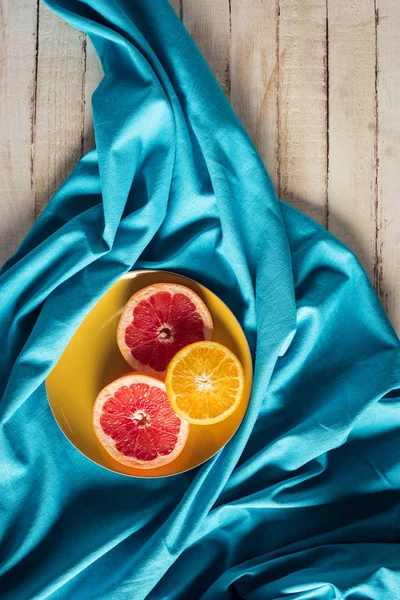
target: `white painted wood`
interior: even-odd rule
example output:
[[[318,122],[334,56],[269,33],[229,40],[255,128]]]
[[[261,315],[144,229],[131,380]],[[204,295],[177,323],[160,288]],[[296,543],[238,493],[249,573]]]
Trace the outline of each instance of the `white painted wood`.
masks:
[[[226,95],[229,97],[230,87],[230,23],[229,0],[182,0],[182,7],[181,12],[183,23],[196,42]]]
[[[372,0],[359,0],[352,2],[345,0],[328,0],[329,64],[329,229],[351,248],[354,250],[372,280],[376,248],[376,156],[375,151],[376,127],[375,68],[376,57],[374,4]]]
[[[278,130],[278,83],[279,79],[278,62],[278,36],[277,5],[274,1],[252,0],[231,0],[232,55],[231,66],[231,103],[256,146],[268,170],[279,195]]]
[[[0,266],[14,252],[33,223],[34,208],[31,181],[31,155],[34,120],[34,108],[36,61],[36,3],[32,0],[0,0],[0,193]]]
[[[400,170],[400,4],[391,0],[379,0],[377,26],[378,56],[378,144],[377,148],[378,168],[378,227],[376,283],[384,305],[397,332],[400,336],[400,178],[399,174]]]
[[[374,0],[359,0],[355,3],[337,0],[286,0],[169,0],[198,44],[257,147],[281,196],[326,225],[328,200],[329,228],[355,251],[375,284],[393,323],[400,333],[400,187],[398,174],[400,153],[400,4],[391,0],[376,0],[379,16],[377,45]],[[36,70],[37,10],[36,0],[0,0],[0,209],[0,257],[1,263],[14,251],[33,221],[84,151],[94,147],[90,96],[102,77],[99,61],[89,40],[71,28],[40,3],[37,66]]]
[[[103,72],[101,63],[92,43],[89,38],[87,38],[85,48],[85,61],[84,88],[84,146],[83,150],[85,154],[95,146],[91,98],[93,93],[103,77]]]
[[[85,36],[72,28],[40,2],[37,87],[36,131],[35,136],[34,159],[35,215],[38,216],[56,190],[65,179],[82,155],[84,135],[84,98]]]
[[[282,198],[315,219],[323,225],[327,226],[327,63],[326,0],[280,0],[279,33],[279,147],[280,173],[280,193]]]
[[[170,3],[180,18],[182,17],[182,4],[183,0],[169,0]]]

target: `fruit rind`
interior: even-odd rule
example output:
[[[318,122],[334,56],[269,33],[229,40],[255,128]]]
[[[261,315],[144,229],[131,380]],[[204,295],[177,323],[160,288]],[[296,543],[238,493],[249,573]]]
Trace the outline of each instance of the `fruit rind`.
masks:
[[[231,350],[219,343],[211,341],[201,341],[189,345],[179,351],[171,360],[167,368],[165,378],[165,384],[167,393],[171,406],[177,415],[182,419],[194,425],[209,425],[218,423],[229,417],[237,408],[242,398],[244,390],[244,373],[243,368],[238,358]],[[222,349],[227,357],[231,358],[236,365],[240,374],[238,389],[235,402],[225,411],[216,417],[211,418],[199,419],[194,418],[180,409],[176,402],[176,395],[173,388],[173,376],[174,370],[177,364],[191,353],[196,347]]]
[[[180,455],[186,443],[189,434],[190,426],[188,422],[181,419],[181,425],[180,436],[174,449],[169,455],[165,456],[160,455],[155,459],[151,461],[143,461],[136,458],[126,456],[116,449],[114,439],[106,434],[101,426],[100,421],[102,414],[102,408],[105,402],[121,387],[125,385],[128,386],[137,383],[143,383],[153,387],[157,387],[165,392],[165,387],[164,383],[154,378],[142,373],[133,373],[121,377],[111,383],[101,390],[96,399],[93,410],[93,425],[95,433],[100,443],[106,452],[119,463],[139,469],[152,469],[166,465],[173,461]]]
[[[199,295],[190,288],[180,284],[170,283],[156,283],[145,287],[131,296],[124,308],[121,315],[117,330],[117,343],[120,351],[125,360],[134,371],[145,373],[162,380],[164,375],[164,371],[156,371],[149,366],[141,363],[132,356],[131,350],[125,342],[125,333],[127,328],[132,322],[132,316],[134,308],[141,302],[160,292],[168,292],[172,294],[180,293],[184,294],[192,301],[204,324],[204,334],[205,340],[211,340],[213,335],[213,321],[210,313],[206,305]]]

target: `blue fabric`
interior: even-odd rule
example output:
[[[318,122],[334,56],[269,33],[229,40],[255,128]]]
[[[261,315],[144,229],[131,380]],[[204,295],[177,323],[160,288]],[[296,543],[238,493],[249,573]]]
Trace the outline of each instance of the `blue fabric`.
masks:
[[[277,199],[262,162],[188,34],[165,0],[48,0],[48,5],[77,28],[89,33],[102,60],[105,76],[93,97],[96,149],[82,159],[15,254],[3,268],[0,280],[1,385],[0,422],[0,598],[8,600],[56,599],[60,600],[221,599],[396,599],[400,597],[399,499],[400,385],[399,343],[363,270],[351,252],[317,224]],[[139,480],[107,472],[80,455],[62,435],[49,410],[43,382],[84,315],[119,276],[131,268],[164,268],[191,276],[208,286],[228,303],[244,326],[255,360],[254,390],[247,416],[235,437],[218,455],[196,471],[167,479]]]

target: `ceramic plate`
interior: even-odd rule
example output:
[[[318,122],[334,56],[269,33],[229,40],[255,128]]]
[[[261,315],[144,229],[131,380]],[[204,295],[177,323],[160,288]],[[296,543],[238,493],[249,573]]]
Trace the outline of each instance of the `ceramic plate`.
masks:
[[[126,274],[112,286],[88,314],[72,338],[54,369],[47,378],[46,384],[49,403],[57,423],[71,443],[88,458],[107,469],[130,476],[152,478],[182,473],[203,463],[221,449],[237,430],[245,414],[250,397],[252,380],[252,361],[246,338],[242,329],[230,309],[210,290],[190,279],[164,271],[135,271]],[[191,425],[190,433],[185,448],[175,460],[165,466],[150,470],[142,470],[120,464],[110,457],[98,441],[92,426],[92,410],[96,397],[104,386],[132,370],[120,354],[116,340],[117,327],[121,313],[128,299],[137,291],[148,285],[162,282],[182,284],[194,290],[208,306],[214,322],[214,340],[225,345],[235,353],[243,365],[245,376],[245,388],[240,404],[234,413],[225,420],[214,425],[202,426]]]

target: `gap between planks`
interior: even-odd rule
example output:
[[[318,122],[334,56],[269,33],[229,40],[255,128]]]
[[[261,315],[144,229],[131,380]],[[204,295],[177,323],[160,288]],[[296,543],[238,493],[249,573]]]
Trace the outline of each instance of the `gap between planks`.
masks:
[[[72,28],[40,2],[37,18],[38,23],[36,53],[36,67],[32,113],[32,149],[31,172],[35,217],[39,215],[52,196],[82,156],[95,146],[90,98],[102,77],[101,65],[92,44],[86,35]]]
[[[40,0],[37,0],[36,11],[35,38],[35,57],[33,83],[33,91],[31,101],[31,156],[30,167],[31,185],[31,189],[34,190],[34,150],[36,126],[37,89],[38,69],[39,38],[40,6]],[[35,200],[34,201],[33,211],[34,219],[36,215]]]
[[[290,72],[287,60],[296,66],[296,55],[285,47],[285,34],[300,40],[300,32],[295,29],[299,21],[291,20],[289,8],[304,10],[304,4],[291,0],[276,0],[272,11],[266,13],[268,4],[257,0],[246,0],[245,6],[240,0],[207,0],[200,6],[196,0],[173,0],[174,6],[199,45],[247,129],[258,147],[280,195],[294,203],[299,179],[298,158],[296,147],[296,122],[293,128],[293,114],[298,100],[289,93],[297,74]],[[332,141],[337,155],[342,146],[336,137],[340,103],[338,91],[344,71],[340,66],[340,47],[345,41],[348,49],[352,48],[352,40],[345,31],[352,27],[367,27],[366,36],[372,35],[367,20],[350,12],[350,22],[338,13],[338,4],[325,0],[324,61],[326,159],[325,194],[321,194],[321,211],[325,210],[325,225],[356,250],[372,278],[385,306],[398,328],[400,327],[399,282],[398,240],[390,225],[399,216],[394,200],[397,190],[393,169],[394,159],[388,155],[397,146],[390,136],[385,115],[389,109],[397,124],[395,111],[389,92],[396,96],[393,82],[395,75],[391,70],[390,49],[386,40],[387,34],[396,44],[398,36],[388,19],[399,10],[385,0],[362,0],[362,11],[366,16],[373,15],[374,45],[374,71],[372,125],[359,131],[372,141],[373,174],[370,179],[373,234],[373,242],[368,253],[359,252],[359,243],[367,227],[352,217],[352,211],[358,202],[360,216],[367,205],[361,205],[362,197],[353,199],[351,189],[344,201],[340,197],[340,162],[331,165]],[[34,199],[34,212],[36,216],[79,157],[93,146],[93,134],[90,130],[91,114],[89,94],[95,88],[100,76],[94,78],[88,41],[78,32],[64,36],[76,47],[76,36],[82,40],[78,63],[82,65],[79,79],[80,109],[75,131],[68,134],[78,141],[71,161],[64,157],[61,172],[49,182],[43,194],[43,176],[47,166],[45,153],[50,154],[54,140],[43,138],[44,115],[40,111],[38,93],[43,90],[44,67],[41,51],[52,41],[47,34],[42,40],[42,8],[36,1],[36,30],[32,58],[33,85],[31,90],[30,157],[30,185]],[[337,207],[343,212],[345,225],[354,226],[356,231],[347,236],[335,215]],[[257,57],[263,53],[272,39],[276,50],[261,62],[257,63]],[[385,19],[382,33],[378,14],[382,4]],[[62,83],[56,78],[48,87],[51,93]],[[53,15],[54,28],[59,32],[63,22]],[[357,85],[362,74],[356,68],[353,83]],[[353,166],[348,175],[350,180],[358,174]],[[286,149],[281,143],[289,133],[289,140]],[[351,129],[361,127],[347,120]],[[343,31],[337,36],[338,19]],[[352,150],[357,164],[357,145]],[[55,46],[54,61],[60,59]],[[266,107],[261,104],[267,90]],[[373,38],[359,42],[369,45]],[[284,123],[285,116],[289,114],[289,125]],[[318,174],[318,190],[323,176]],[[336,63],[331,73],[331,58]],[[367,128],[374,129],[372,137],[368,133]],[[64,110],[62,97],[59,113]],[[333,46],[330,37],[331,30],[334,34]],[[332,24],[331,6],[335,14]],[[357,186],[353,181],[353,190],[357,193]],[[367,189],[368,176],[363,181]],[[340,7],[345,0],[337,0]],[[365,53],[356,47],[361,56]],[[283,93],[289,84],[288,94]],[[365,72],[372,74],[369,66]],[[332,124],[331,115],[337,120]],[[361,123],[369,123],[367,117]],[[294,160],[295,168],[289,168]]]
[[[29,0],[15,0],[11,3],[4,0],[0,0],[0,164],[0,187],[2,191],[0,229],[0,261],[1,265],[13,254],[24,236],[33,224],[34,220],[30,171],[32,146],[31,115],[35,61],[36,31],[36,3],[32,4]]]
[[[321,80],[325,105],[323,125],[325,140],[320,142],[318,152],[323,151],[325,158],[315,190],[316,203],[320,192],[321,202],[316,214],[307,210],[307,204],[298,207],[308,212],[355,250],[359,256],[382,298],[386,309],[388,305],[384,290],[384,261],[382,255],[385,245],[380,239],[382,230],[379,220],[380,207],[379,174],[379,124],[378,35],[379,15],[375,0],[373,12],[368,7],[368,3],[364,2],[362,7],[363,17],[358,19],[357,10],[350,10],[348,23],[336,15],[330,24],[330,5],[337,14],[338,7],[328,0],[324,1],[320,22],[321,32],[320,40],[323,45]],[[268,28],[266,9],[259,0],[249,0],[245,5],[235,0],[227,1],[229,8],[229,40],[225,34],[225,43],[229,45],[226,55],[231,57],[230,80],[231,101],[235,109],[257,146],[275,183],[278,195],[296,205],[295,194],[299,185],[290,181],[290,171],[294,172],[294,180],[301,178],[301,172],[289,168],[287,161],[297,139],[293,135],[287,149],[282,148],[282,140],[288,133],[285,129],[282,110],[282,85],[287,77],[287,65],[282,65],[282,56],[286,49],[282,44],[282,17],[281,3],[292,10],[307,10],[300,3],[276,0],[275,63],[272,70],[276,78],[275,95],[275,132],[267,120],[253,119],[260,97],[269,82],[262,82],[263,91],[254,84],[255,75],[262,79],[261,67],[255,63],[255,53],[262,51],[262,47],[257,45],[257,35],[261,28]],[[336,132],[331,130],[331,114],[340,128],[340,113],[354,102],[365,100],[361,96],[363,73],[356,69],[353,74],[359,96],[344,101],[340,94],[344,90],[346,94],[353,83],[342,79],[344,69],[338,68],[338,64],[343,64],[339,46],[353,28],[368,26],[368,11],[375,20],[375,35],[368,29],[366,38],[360,42],[373,50],[375,66],[368,63],[364,70],[375,78],[369,99],[373,119],[368,122],[368,115],[361,116],[360,126],[350,118],[345,122],[348,127],[364,136],[359,142],[369,144],[373,163],[371,173],[365,162],[357,161],[358,149],[355,145],[349,148],[355,162],[350,169],[349,175],[353,187],[341,194],[338,184],[342,176],[341,166],[337,159],[341,152],[347,152],[346,145],[336,138]],[[207,31],[201,35],[193,29],[190,14],[197,10],[193,0],[177,0],[174,6],[205,55],[210,54],[210,44]],[[356,179],[359,167],[363,173],[363,185],[366,191],[371,184],[374,188],[371,198],[371,230],[368,234],[368,222],[351,218],[353,209],[361,215],[368,211],[368,196],[364,197],[357,189]],[[275,150],[273,159],[271,150],[265,152],[266,137],[275,138]],[[330,56],[333,52],[334,63],[333,82],[333,98],[331,92]],[[352,58],[352,40],[347,39],[348,55],[343,58]],[[332,168],[330,163],[332,142],[336,158]],[[246,45],[250,42],[254,54],[246,53]],[[334,33],[333,48],[330,44],[330,26]],[[211,29],[215,26],[209,20],[204,26]],[[211,68],[219,57],[211,56]],[[338,39],[336,32],[337,27],[343,27]],[[287,112],[292,112],[297,108],[292,104]],[[368,251],[368,235],[371,235],[371,244]],[[228,87],[226,80],[221,82],[224,89]],[[359,56],[364,53],[356,46]],[[282,184],[289,176],[289,184]],[[260,133],[260,121],[264,131]],[[373,137],[368,133],[373,128]],[[251,90],[246,97],[246,89]],[[227,31],[223,23],[222,30]],[[332,172],[333,181],[329,181]],[[312,2],[314,8],[318,3]],[[342,131],[347,134],[345,126]],[[365,236],[363,253],[363,236]],[[250,74],[243,76],[246,71]]]
[[[85,59],[85,37],[83,33],[73,29],[63,20],[48,9],[41,1],[39,11],[37,42],[37,68],[35,82],[35,106],[32,111],[35,117],[33,125],[34,135],[33,158],[33,185],[35,216],[37,218],[53,195],[82,156],[83,147]]]

